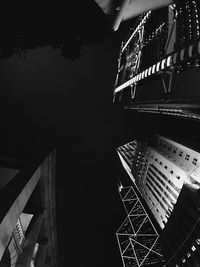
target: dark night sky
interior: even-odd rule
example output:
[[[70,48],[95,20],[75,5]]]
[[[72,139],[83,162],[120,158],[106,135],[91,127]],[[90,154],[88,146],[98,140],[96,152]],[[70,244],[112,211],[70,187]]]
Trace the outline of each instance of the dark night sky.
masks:
[[[125,213],[117,191],[117,178],[120,178],[123,172],[115,153],[115,148],[137,136],[145,136],[156,131],[174,133],[180,138],[179,131],[184,129],[185,136],[190,135],[189,125],[186,129],[182,120],[177,121],[169,118],[163,120],[147,116],[137,116],[127,111],[121,111],[112,104],[112,93],[117,67],[117,59],[121,43],[126,29],[122,27],[119,32],[107,34],[103,41],[97,42],[95,38],[94,44],[83,45],[81,49],[81,57],[74,60],[68,58],[64,59],[60,52],[47,45],[28,50],[25,58],[20,58],[16,55],[0,60],[0,137],[4,142],[21,144],[49,146],[57,148],[57,174],[56,179],[57,223],[59,258],[59,267],[83,267],[122,266],[115,233],[125,217]],[[74,23],[71,17],[70,27],[66,27],[66,34],[70,43],[73,30],[77,32],[77,27],[72,25],[81,25],[81,19],[76,18]],[[91,10],[83,14],[87,16],[87,26],[90,22]],[[191,122],[193,132],[196,126]],[[91,30],[91,37],[93,32],[90,24]],[[171,123],[169,128],[169,119]]]
[[[55,147],[57,151],[57,174],[56,179],[57,223],[59,260],[59,267],[68,266],[72,267],[95,266],[122,266],[115,233],[124,218],[125,213],[119,198],[116,185],[117,179],[113,162],[117,161],[113,149],[121,142],[117,139],[122,135],[120,113],[112,104],[112,91],[116,73],[117,61],[121,39],[120,34],[111,33],[102,41],[83,45],[81,49],[81,57],[74,60],[62,57],[60,49],[56,50],[48,45],[28,50],[24,59],[16,55],[0,60],[0,85],[1,89],[0,106],[0,134],[2,142],[30,145],[38,145]],[[68,37],[70,43],[71,31],[70,29]]]

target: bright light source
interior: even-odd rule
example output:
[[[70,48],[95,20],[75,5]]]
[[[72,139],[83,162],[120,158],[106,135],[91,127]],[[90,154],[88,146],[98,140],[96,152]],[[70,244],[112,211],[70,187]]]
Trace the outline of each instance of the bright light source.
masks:
[[[161,62],[161,69],[164,69],[165,67],[166,59],[163,59]]]
[[[160,70],[160,66],[161,62],[158,62],[156,65],[156,71],[158,72]]]
[[[154,64],[152,68],[152,74],[156,73],[155,72],[156,64]]]
[[[168,56],[167,61],[166,65],[167,63],[167,67],[171,66],[172,64],[172,56]]]
[[[149,77],[151,74],[152,67],[149,67],[148,72]]]

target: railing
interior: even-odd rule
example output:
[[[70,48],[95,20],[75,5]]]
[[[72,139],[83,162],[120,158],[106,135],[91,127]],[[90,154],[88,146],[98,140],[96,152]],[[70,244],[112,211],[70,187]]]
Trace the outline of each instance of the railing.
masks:
[[[200,46],[200,40],[198,40],[193,43],[187,46],[179,51],[174,52],[167,56],[162,59],[148,68],[140,72],[132,78],[130,79],[126,82],[119,86],[115,88],[114,93],[120,92],[124,89],[150,77],[151,76],[156,75],[162,72],[167,71],[171,72],[175,68],[178,70],[179,67],[180,69],[179,71],[181,71],[181,67],[185,62],[186,65],[193,64],[195,68],[196,67],[199,66]],[[194,61],[194,63],[190,62]]]

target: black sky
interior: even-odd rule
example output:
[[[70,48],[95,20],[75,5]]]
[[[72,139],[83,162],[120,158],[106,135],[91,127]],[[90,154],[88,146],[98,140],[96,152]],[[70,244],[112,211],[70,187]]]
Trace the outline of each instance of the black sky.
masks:
[[[198,128],[194,122],[190,122],[185,126],[184,121],[170,118],[161,118],[144,115],[137,115],[126,110],[122,111],[112,104],[112,93],[117,67],[117,59],[121,43],[127,29],[124,25],[116,34],[111,32],[106,21],[102,14],[97,18],[99,11],[90,6],[92,1],[86,1],[86,8],[82,3],[78,10],[78,4],[82,1],[76,1],[77,5],[72,5],[65,10],[57,4],[55,14],[52,6],[50,14],[43,6],[42,11],[36,7],[32,8],[35,13],[39,10],[40,17],[36,24],[30,23],[34,16],[29,17],[27,13],[16,13],[14,17],[18,14],[23,15],[24,21],[20,18],[20,23],[11,31],[4,31],[4,38],[5,47],[10,39],[14,42],[10,42],[11,51],[16,44],[16,28],[27,42],[22,44],[27,50],[25,59],[15,54],[8,56],[3,47],[1,55],[7,55],[0,60],[0,137],[3,142],[30,145],[50,146],[57,149],[57,172],[56,179],[57,223],[59,258],[59,267],[95,267],[110,266],[121,267],[122,265],[115,234],[126,215],[117,192],[117,179],[124,175],[115,153],[116,147],[131,140],[135,137],[146,137],[150,134],[161,133],[187,137],[197,132]],[[52,42],[58,46],[64,42],[66,50],[76,44],[77,38],[82,42],[80,51],[81,56],[73,60],[62,56],[61,50],[52,48]],[[78,11],[70,14],[72,6]],[[11,30],[13,25],[10,20],[8,24]],[[102,31],[106,24],[108,31]],[[67,24],[63,24],[64,18]],[[124,180],[128,181],[126,175]],[[24,23],[29,20],[29,24]],[[37,30],[42,27],[42,31]]]
[[[125,213],[119,198],[116,185],[117,181],[113,162],[117,160],[114,153],[114,148],[121,142],[117,139],[122,133],[120,113],[112,104],[112,91],[116,73],[117,61],[122,34],[102,32],[104,19],[99,19],[91,6],[81,14],[82,4],[79,10],[66,19],[68,25],[59,24],[64,18],[56,20],[51,14],[40,16],[49,23],[43,23],[40,19],[36,24],[30,23],[31,19],[27,13],[20,12],[15,14],[14,18],[19,17],[21,22],[16,21],[17,26],[9,21],[8,28],[13,30],[4,32],[4,43],[1,47],[0,78],[1,95],[0,100],[0,135],[3,143],[42,146],[50,146],[57,149],[57,164],[56,187],[58,247],[59,254],[58,259],[59,267],[97,266],[122,266],[115,233],[124,217]],[[52,40],[57,46],[65,44],[65,50],[76,44],[76,39],[81,39],[81,56],[71,60],[74,54],[63,57],[61,49],[52,49]],[[20,34],[26,54],[25,58],[12,53],[19,39],[16,32]],[[44,38],[42,34],[48,29]],[[81,21],[86,15],[87,19]],[[57,29],[60,34],[55,34]],[[66,40],[70,43],[66,46]],[[41,32],[38,27],[42,28]]]

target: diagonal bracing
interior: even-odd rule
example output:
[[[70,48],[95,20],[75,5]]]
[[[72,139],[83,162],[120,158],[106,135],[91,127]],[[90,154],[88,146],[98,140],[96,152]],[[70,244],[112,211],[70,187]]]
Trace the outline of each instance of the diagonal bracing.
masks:
[[[125,208],[127,214],[126,218],[116,233],[122,259],[124,267],[139,267],[143,265],[150,265],[156,263],[163,262],[163,256],[160,249],[158,245],[158,241],[159,235],[150,219],[139,198],[133,187],[124,187],[120,188],[120,196]]]

